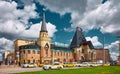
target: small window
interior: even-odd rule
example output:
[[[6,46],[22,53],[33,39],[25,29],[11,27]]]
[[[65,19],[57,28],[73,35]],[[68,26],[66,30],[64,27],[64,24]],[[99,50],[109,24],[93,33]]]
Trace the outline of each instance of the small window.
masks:
[[[33,54],[35,54],[35,50],[33,50]]]
[[[84,53],[84,49],[82,49],[82,53]]]
[[[24,55],[25,54],[25,50],[23,50]]]
[[[61,55],[62,57],[62,53],[61,51]]]
[[[37,54],[40,54],[40,51],[37,51]]]
[[[65,53],[64,51],[64,55],[65,57]]]
[[[58,51],[58,55],[59,57],[59,53]]]
[[[28,54],[30,54],[30,50],[28,50]]]
[[[54,53],[56,57],[56,52],[54,52]]]
[[[33,63],[35,63],[35,59],[33,59]]]
[[[30,63],[30,60],[28,60],[28,63]]]

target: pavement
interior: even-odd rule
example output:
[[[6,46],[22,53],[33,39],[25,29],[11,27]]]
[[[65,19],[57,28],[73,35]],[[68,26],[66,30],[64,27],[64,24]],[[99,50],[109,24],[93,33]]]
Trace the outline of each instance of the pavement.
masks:
[[[43,69],[41,67],[29,68],[24,68],[13,65],[7,66],[9,65],[2,65],[4,66],[0,66],[0,74],[8,74],[13,73],[26,72],[38,71],[42,71]],[[74,69],[78,68],[82,68],[81,67],[67,67],[62,69],[73,69],[74,68]]]
[[[5,67],[0,67],[0,74],[6,74],[15,73],[24,72],[37,71],[42,71],[42,68],[41,67],[31,68],[24,68],[13,66],[14,67],[10,66],[3,66]]]

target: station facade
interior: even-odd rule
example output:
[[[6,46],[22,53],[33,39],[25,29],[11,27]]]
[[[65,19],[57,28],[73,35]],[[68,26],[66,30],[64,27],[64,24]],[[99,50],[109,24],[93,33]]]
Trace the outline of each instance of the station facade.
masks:
[[[15,61],[19,63],[35,63],[46,64],[50,64],[54,62],[66,63],[77,62],[81,63],[82,62],[94,62],[96,59],[96,52],[93,45],[91,41],[87,41],[84,36],[82,32],[82,29],[78,27],[76,29],[75,33],[71,42],[70,45],[63,43],[56,42],[52,43],[51,44],[51,40],[49,36],[48,37],[48,33],[45,20],[45,15],[44,13],[43,18],[40,32],[39,37],[37,40],[37,41],[22,40],[20,39],[15,41],[14,43],[15,49],[15,53],[14,58],[15,56]]]

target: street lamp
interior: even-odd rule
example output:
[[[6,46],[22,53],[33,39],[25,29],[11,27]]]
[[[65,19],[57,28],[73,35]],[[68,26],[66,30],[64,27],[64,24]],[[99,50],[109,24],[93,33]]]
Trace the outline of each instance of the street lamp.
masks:
[[[119,44],[118,42],[119,46],[119,50],[118,48],[119,52],[118,61],[118,65],[120,65],[120,36],[117,36],[118,40],[119,38]]]
[[[120,36],[117,36],[117,37],[119,40],[119,57],[120,55]]]
[[[103,66],[105,62],[104,55],[105,57],[104,52],[104,48],[105,38],[103,34],[103,49],[102,53],[103,61]]]

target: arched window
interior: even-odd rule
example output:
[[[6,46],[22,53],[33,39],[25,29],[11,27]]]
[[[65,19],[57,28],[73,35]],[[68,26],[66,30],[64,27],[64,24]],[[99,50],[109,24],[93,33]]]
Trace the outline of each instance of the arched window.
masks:
[[[46,47],[44,47],[46,52],[46,56],[48,56],[48,52],[49,46],[47,42],[45,46]]]
[[[83,54],[85,52],[83,48],[82,51]]]

